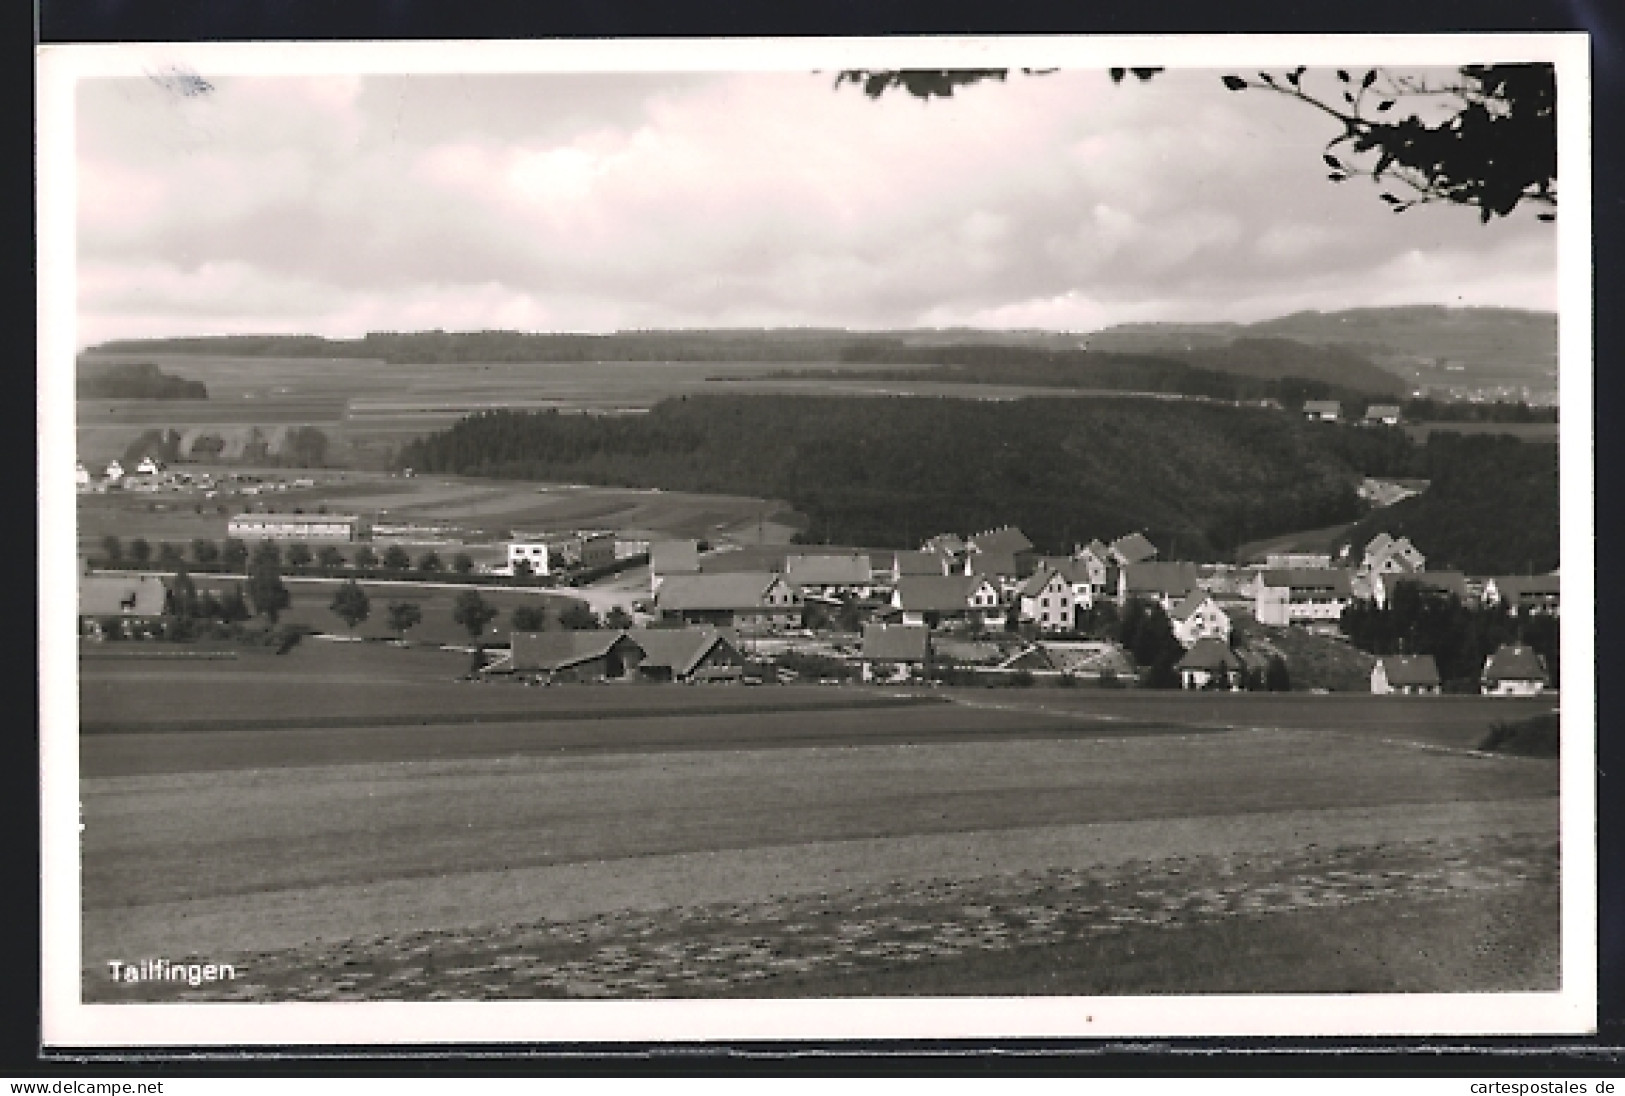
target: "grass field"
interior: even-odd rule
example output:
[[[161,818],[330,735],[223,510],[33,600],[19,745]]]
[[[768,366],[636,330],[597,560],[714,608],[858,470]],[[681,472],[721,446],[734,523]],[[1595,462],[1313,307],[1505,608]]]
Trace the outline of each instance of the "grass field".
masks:
[[[781,503],[745,496],[710,495],[642,489],[532,483],[445,476],[398,477],[380,473],[328,471],[308,474],[322,477],[318,486],[285,490],[269,496],[204,499],[201,495],[112,492],[77,497],[79,544],[95,552],[106,535],[186,544],[196,537],[224,539],[229,516],[258,504],[270,509],[314,511],[325,506],[330,513],[356,514],[389,524],[444,527],[454,537],[474,542],[508,539],[510,532],[565,532],[584,528],[616,530],[630,537],[676,538],[786,541],[796,518]],[[283,469],[274,473],[291,479],[308,473]]]
[[[1560,434],[1560,424],[1554,422],[1536,423],[1431,422],[1406,425],[1404,429],[1418,442],[1425,441],[1429,433],[1438,432],[1473,434],[1506,434],[1526,441],[1547,442],[1558,442]]]
[[[309,641],[292,652],[219,662],[88,659],[82,664],[83,720],[104,730],[82,736],[85,993],[99,1000],[906,994],[1539,988],[1556,983],[1556,764],[1546,759],[1488,757],[1460,749],[1492,721],[1550,709],[1550,699],[1199,696],[1084,690],[882,690],[859,687],[514,686],[452,682],[456,660],[439,652]],[[242,981],[198,988],[112,986],[106,961],[158,956],[239,963]],[[1425,963],[1399,962],[1419,940],[1432,948]]]

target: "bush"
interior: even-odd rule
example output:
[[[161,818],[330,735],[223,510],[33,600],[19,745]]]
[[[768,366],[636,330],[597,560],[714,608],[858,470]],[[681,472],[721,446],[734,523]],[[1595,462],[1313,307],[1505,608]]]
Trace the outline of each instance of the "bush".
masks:
[[[1034,675],[1030,671],[1022,669],[1015,672],[1010,679],[1010,684],[1014,686],[1023,687],[1028,687],[1033,685],[1035,680]]]
[[[1554,713],[1517,721],[1496,721],[1478,746],[1481,751],[1532,757],[1560,757],[1560,717]]]
[[[1101,672],[1098,681],[1099,688],[1120,689],[1125,687],[1124,683],[1116,672],[1111,670],[1106,670]]]

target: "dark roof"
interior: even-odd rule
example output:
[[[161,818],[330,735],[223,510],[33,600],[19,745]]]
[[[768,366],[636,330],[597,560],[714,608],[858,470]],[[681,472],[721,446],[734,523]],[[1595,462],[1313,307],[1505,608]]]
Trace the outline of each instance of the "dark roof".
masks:
[[[1507,600],[1516,600],[1523,597],[1555,597],[1560,595],[1560,580],[1558,575],[1539,575],[1535,576],[1497,576],[1490,580],[1494,582],[1500,595]]]
[[[616,645],[624,642],[641,651],[639,644],[620,631],[594,630],[516,633],[511,633],[512,666],[513,670],[558,670],[603,657]]]
[[[1503,645],[1488,658],[1482,673],[1482,681],[1518,680],[1533,680],[1546,681],[1547,675],[1543,660],[1531,647],[1517,645]]]
[[[1197,641],[1177,664],[1177,669],[1228,670],[1242,670],[1243,664],[1228,645],[1217,639],[1205,638]]]
[[[1170,620],[1182,621],[1188,619],[1198,611],[1209,599],[1209,595],[1199,590],[1189,594],[1169,612]]]
[[[1385,657],[1379,660],[1387,681],[1391,686],[1408,685],[1436,686],[1440,684],[1440,678],[1435,660],[1432,655],[1398,655]]]
[[[1070,583],[1081,584],[1089,582],[1088,568],[1083,560],[1071,557],[1046,556],[1035,559],[1035,568],[1039,570],[1046,568],[1058,572]]]
[[[681,574],[667,577],[656,594],[656,603],[662,610],[736,610],[762,607],[764,594],[781,577],[771,571]]]
[[[1425,591],[1448,593],[1463,598],[1467,594],[1465,577],[1461,572],[1447,571],[1418,571],[1416,572],[1385,574],[1381,577],[1390,590],[1400,583],[1413,583]]]
[[[1140,532],[1132,532],[1112,542],[1109,549],[1127,564],[1136,564],[1150,560],[1156,556],[1157,548]]]
[[[669,667],[675,676],[682,677],[688,674],[720,644],[735,649],[735,634],[731,631],[712,628],[648,628],[629,633],[646,654],[640,665],[644,667]]]
[[[1033,544],[1018,528],[1007,526],[994,530],[990,530],[975,534],[967,539],[966,545],[981,553],[1006,553],[1011,554],[1032,550]]]
[[[1339,401],[1333,400],[1305,400],[1303,407],[1305,413],[1322,413],[1327,412],[1340,413],[1341,405]]]
[[[1057,569],[1041,565],[1019,588],[1020,595],[1030,597],[1038,596],[1049,584],[1054,576],[1059,575],[1070,590],[1071,580]]]
[[[1145,562],[1127,564],[1122,570],[1124,590],[1130,596],[1136,593],[1150,593],[1161,595],[1183,597],[1197,588],[1197,571],[1193,562]]]
[[[864,627],[862,655],[866,660],[922,662],[927,659],[929,648],[929,628],[922,625],[891,625],[869,624]]]
[[[985,580],[963,575],[909,575],[900,579],[895,588],[902,608],[906,611],[960,611],[970,607],[970,596]]]
[[[1399,405],[1383,404],[1374,404],[1369,406],[1366,412],[1366,419],[1391,417],[1396,418],[1401,417],[1401,409]]]
[[[899,575],[943,575],[948,564],[944,557],[934,552],[922,551],[900,551],[893,554],[894,567]]]
[[[838,554],[794,554],[786,556],[784,573],[786,580],[800,585],[868,585],[873,579],[870,556],[865,552]]]
[[[1285,569],[1267,569],[1259,573],[1264,585],[1271,587],[1297,589],[1330,590],[1334,596],[1352,596],[1349,571],[1341,568],[1289,568]]]
[[[678,573],[692,573],[699,570],[697,541],[691,540],[654,541],[650,547],[650,569],[654,574],[668,575]]]
[[[80,575],[78,591],[78,614],[82,616],[125,616],[150,617],[163,615],[167,587],[159,577],[148,575]]]
[[[974,553],[969,557],[970,571],[974,575],[1013,576],[1019,574],[1020,568],[1014,551],[991,549],[985,551]]]

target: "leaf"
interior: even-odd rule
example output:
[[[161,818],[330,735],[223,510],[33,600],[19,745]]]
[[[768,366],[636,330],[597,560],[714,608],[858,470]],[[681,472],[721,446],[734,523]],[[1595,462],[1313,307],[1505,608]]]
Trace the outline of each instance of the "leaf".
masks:
[[[1378,104],[1377,108],[1378,112],[1390,110],[1395,104],[1395,100],[1383,100]]]
[[[1375,70],[1368,70],[1361,82],[1362,89],[1371,87],[1375,81],[1377,74]]]
[[[1109,74],[1113,83],[1121,83],[1127,73],[1127,69],[1120,67],[1114,67],[1109,69]]]
[[[1350,82],[1350,78],[1349,73],[1345,70],[1339,69],[1336,73],[1338,79],[1342,82],[1346,83]]]
[[[1226,88],[1232,91],[1237,91],[1242,90],[1248,87],[1247,82],[1238,76],[1232,75],[1224,75],[1222,80]]]
[[[1343,165],[1338,158],[1328,153],[1323,155],[1323,159],[1327,165],[1335,169],[1342,169]]]
[[[1272,86],[1275,84],[1274,77],[1269,72],[1260,72],[1259,75],[1260,80],[1267,85]]]
[[[1538,220],[1546,222],[1554,222],[1556,219],[1556,213],[1539,213],[1536,215]]]
[[[1286,78],[1292,85],[1297,86],[1302,76],[1306,70],[1306,66],[1299,66],[1295,69],[1286,75]]]

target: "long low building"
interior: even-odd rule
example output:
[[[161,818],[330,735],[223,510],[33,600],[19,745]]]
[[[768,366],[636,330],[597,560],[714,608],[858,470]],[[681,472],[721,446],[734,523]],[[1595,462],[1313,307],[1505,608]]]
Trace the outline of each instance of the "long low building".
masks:
[[[759,571],[715,574],[673,574],[665,579],[655,597],[657,611],[664,619],[720,626],[749,626],[767,628],[798,627],[802,622],[803,600],[798,590],[776,573]]]
[[[1293,568],[1260,571],[1255,584],[1255,617],[1262,624],[1282,627],[1294,624],[1329,624],[1338,622],[1352,599],[1351,575],[1342,568]]]
[[[371,539],[372,527],[366,519],[352,515],[270,513],[246,513],[231,517],[228,522],[228,536],[246,540],[279,540],[347,543]]]

